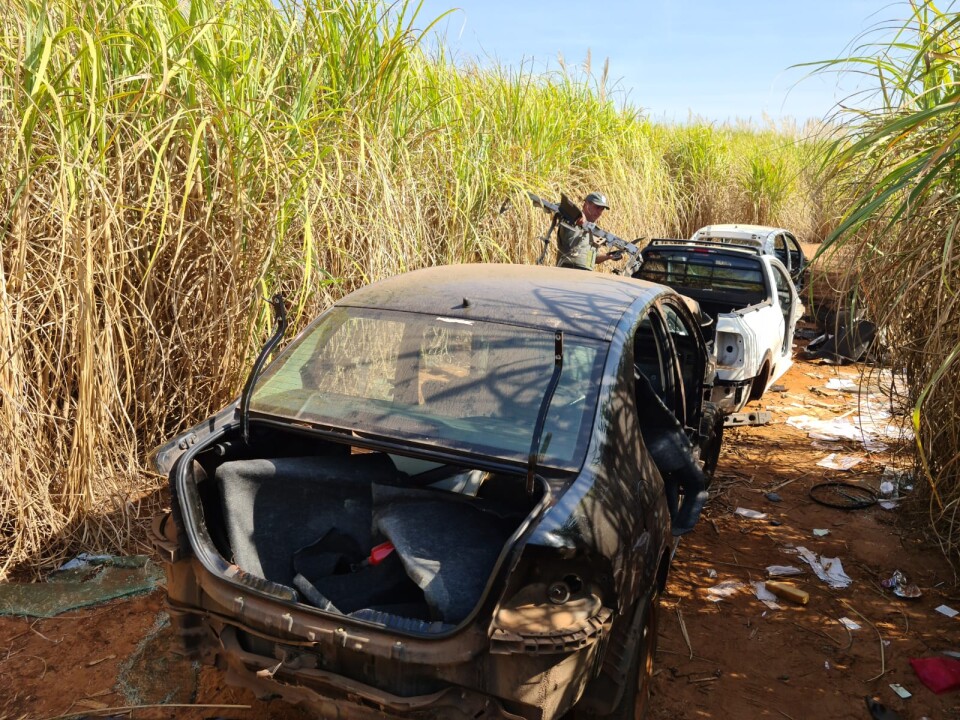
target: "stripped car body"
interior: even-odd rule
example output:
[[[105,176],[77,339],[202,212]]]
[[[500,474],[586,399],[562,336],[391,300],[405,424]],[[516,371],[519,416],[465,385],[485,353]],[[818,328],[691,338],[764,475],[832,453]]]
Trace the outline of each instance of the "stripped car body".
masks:
[[[306,707],[325,718],[556,718],[574,708],[612,717],[642,716],[656,635],[657,602],[678,535],[694,526],[705,498],[704,483],[719,452],[722,423],[704,400],[713,371],[698,325],[685,300],[668,288],[625,278],[553,268],[501,265],[429,268],[375,283],[342,299],[288,345],[258,378],[253,374],[245,398],[156,451],[154,464],[171,478],[172,512],[154,521],[154,542],[166,559],[169,614],[192,655],[227,670],[227,679]]]
[[[758,247],[718,242],[656,239],[650,242],[642,253],[643,262],[635,277],[667,285],[695,300],[703,312],[713,320],[705,331],[715,357],[717,373],[711,399],[728,413],[736,413],[752,400],[759,400],[770,385],[783,375],[792,363],[794,331],[804,309],[787,269],[778,259]]]

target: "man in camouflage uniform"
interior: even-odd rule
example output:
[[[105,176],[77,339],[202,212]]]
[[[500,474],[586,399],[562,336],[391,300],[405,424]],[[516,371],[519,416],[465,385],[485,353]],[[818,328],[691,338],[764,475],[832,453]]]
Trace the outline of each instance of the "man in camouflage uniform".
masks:
[[[620,259],[620,252],[606,253],[598,253],[597,248],[599,244],[589,232],[579,227],[572,229],[562,224],[557,230],[558,250],[557,266],[591,271],[596,265],[611,259]],[[605,196],[599,192],[591,192],[585,197],[582,208],[582,214],[575,223],[578,227],[585,221],[596,223],[605,209],[609,207]]]

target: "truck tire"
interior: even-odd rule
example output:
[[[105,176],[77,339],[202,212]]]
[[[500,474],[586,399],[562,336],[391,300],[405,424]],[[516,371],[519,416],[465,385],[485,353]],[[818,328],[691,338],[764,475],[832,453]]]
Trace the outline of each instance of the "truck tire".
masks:
[[[771,370],[769,358],[765,358],[760,372],[754,379],[751,384],[748,402],[756,401],[760,399],[765,392],[769,379]]]

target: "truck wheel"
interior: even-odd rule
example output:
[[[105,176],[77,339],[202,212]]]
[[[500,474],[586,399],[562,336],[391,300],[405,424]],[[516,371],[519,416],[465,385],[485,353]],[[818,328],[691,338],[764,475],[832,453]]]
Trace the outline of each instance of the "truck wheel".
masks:
[[[750,392],[748,401],[757,401],[762,397],[766,389],[771,372],[769,359],[765,359],[760,372],[751,384]]]

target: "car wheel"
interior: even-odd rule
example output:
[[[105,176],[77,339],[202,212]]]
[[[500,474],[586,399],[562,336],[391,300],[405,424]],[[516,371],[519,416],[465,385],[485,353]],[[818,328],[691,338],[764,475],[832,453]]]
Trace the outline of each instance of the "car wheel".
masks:
[[[586,712],[581,707],[574,707],[564,720],[643,720],[647,715],[650,705],[650,693],[659,626],[659,596],[654,592],[645,608],[639,636],[634,646],[629,669],[625,676],[626,683],[617,706],[608,714],[597,714]]]
[[[650,704],[650,694],[659,623],[659,598],[655,595],[646,609],[638,645],[627,680],[630,684],[624,690],[620,703],[608,717],[608,720],[643,720],[647,715]]]
[[[699,457],[704,475],[706,480],[705,487],[708,488],[712,482],[719,459],[724,429],[724,414],[718,406],[712,403],[708,403],[704,406],[702,423],[701,424],[704,434],[699,444]]]

